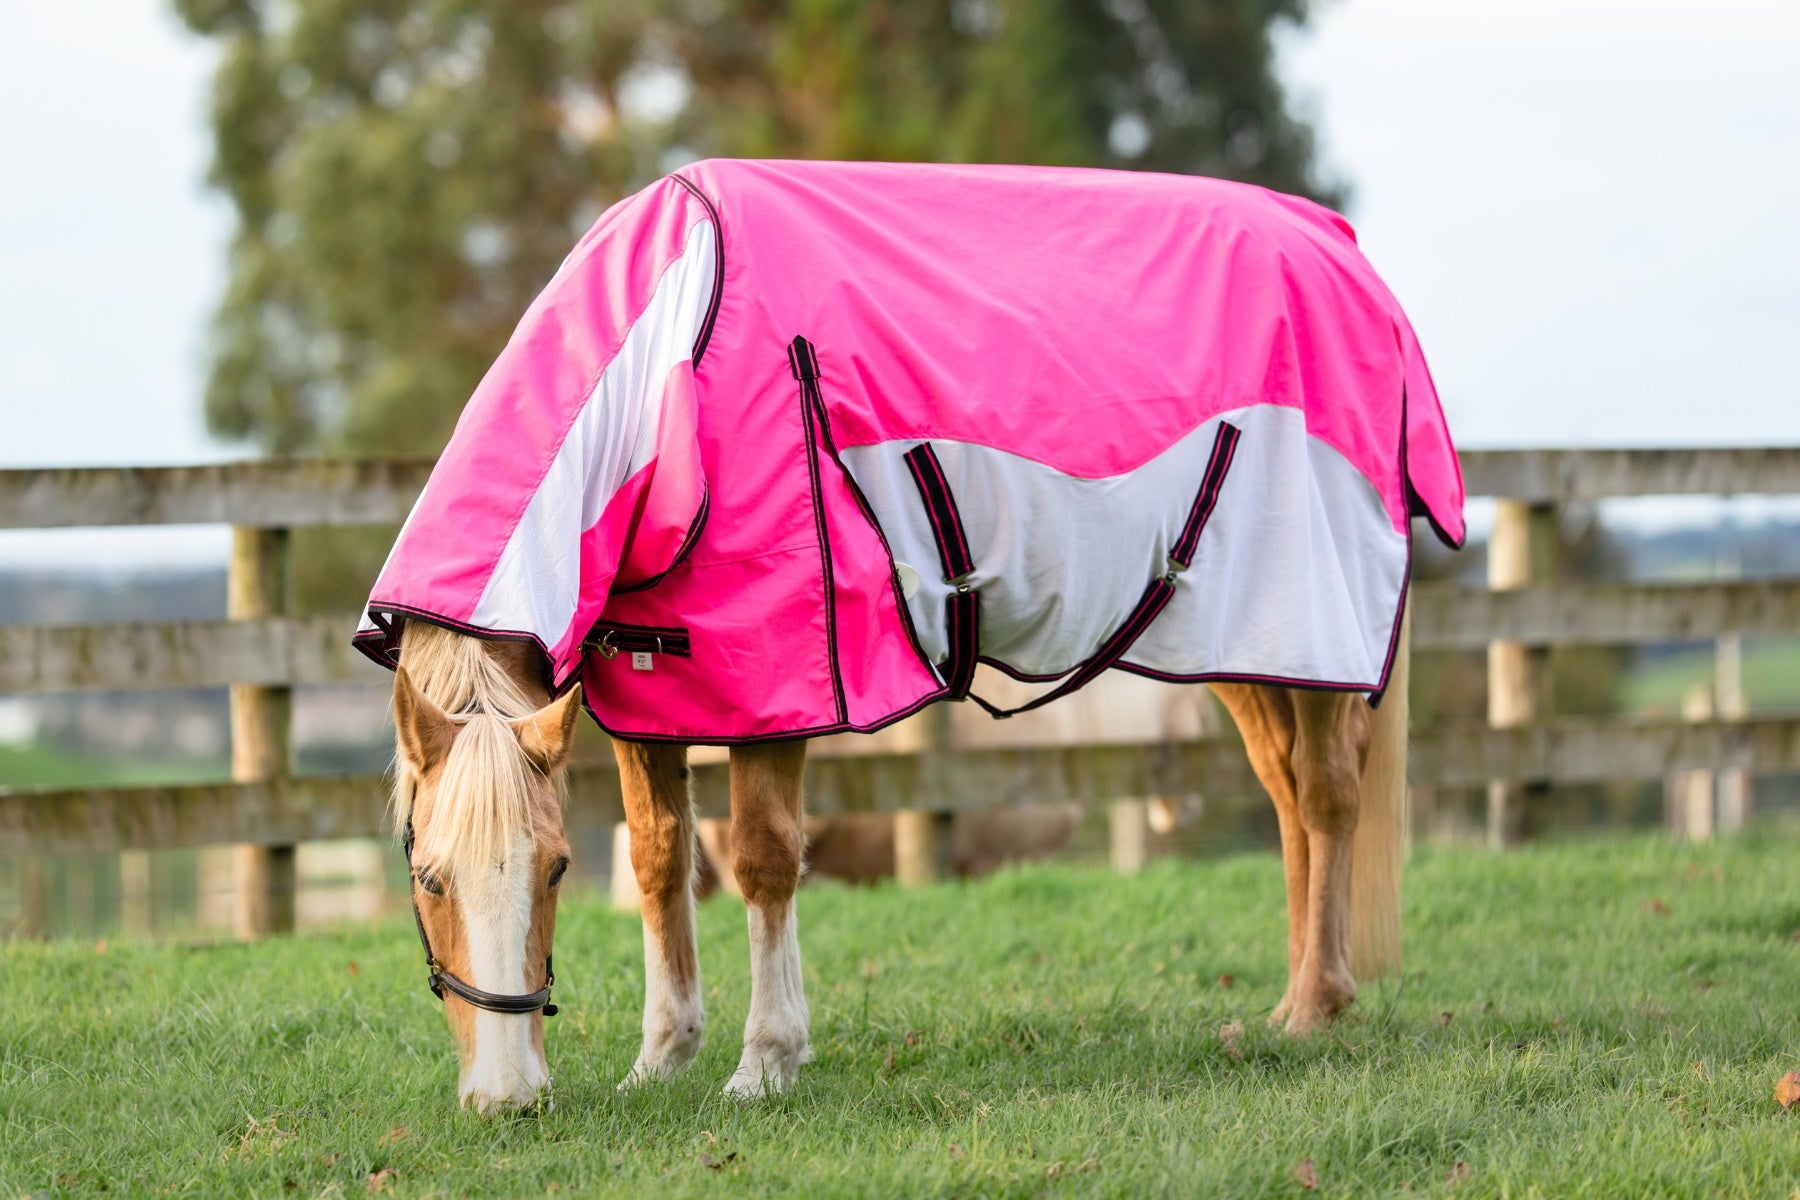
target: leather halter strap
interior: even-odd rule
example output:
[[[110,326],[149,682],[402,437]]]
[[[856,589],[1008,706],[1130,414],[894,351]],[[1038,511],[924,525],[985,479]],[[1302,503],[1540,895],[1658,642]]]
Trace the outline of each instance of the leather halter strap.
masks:
[[[553,956],[546,956],[546,984],[540,989],[530,993],[508,995],[486,992],[461,981],[438,962],[431,948],[415,893],[411,897],[415,924],[430,974],[427,982],[432,993],[442,1002],[447,990],[472,1006],[495,1013],[519,1015],[540,1011],[547,1017],[556,1015],[560,1009],[549,1000],[554,983]],[[411,858],[415,839],[410,815],[404,828],[403,846],[410,875],[417,881]]]

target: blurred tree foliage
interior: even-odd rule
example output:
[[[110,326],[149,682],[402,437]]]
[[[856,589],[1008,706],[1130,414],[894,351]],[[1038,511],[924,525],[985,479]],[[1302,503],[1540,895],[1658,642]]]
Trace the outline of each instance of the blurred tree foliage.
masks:
[[[216,317],[205,412],[212,432],[275,452],[435,453],[513,324],[581,231],[611,202],[689,160],[711,155],[1023,162],[1131,167],[1236,177],[1334,202],[1342,198],[1314,172],[1310,127],[1291,113],[1273,67],[1273,30],[1308,19],[1305,0],[289,0],[173,0],[183,19],[222,51],[212,92],[213,180],[238,212],[228,287]],[[302,603],[355,602],[388,535],[308,534],[294,575]]]

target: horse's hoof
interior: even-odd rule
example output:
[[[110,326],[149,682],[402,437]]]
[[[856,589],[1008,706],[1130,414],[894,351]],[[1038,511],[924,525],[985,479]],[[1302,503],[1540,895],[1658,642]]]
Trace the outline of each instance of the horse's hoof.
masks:
[[[813,1054],[809,1044],[802,1043],[797,1049],[758,1054],[747,1049],[739,1065],[723,1089],[725,1095],[743,1102],[757,1101],[786,1092],[797,1079],[801,1066],[812,1060]]]

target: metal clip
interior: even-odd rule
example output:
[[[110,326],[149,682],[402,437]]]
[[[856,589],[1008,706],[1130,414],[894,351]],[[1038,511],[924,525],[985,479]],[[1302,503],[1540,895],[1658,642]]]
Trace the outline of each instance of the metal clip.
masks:
[[[946,583],[952,586],[959,595],[967,594],[973,589],[970,581],[974,572],[970,572],[954,578],[946,578]]]
[[[602,658],[609,661],[615,658],[619,652],[618,648],[612,644],[612,640],[615,635],[616,631],[608,630],[598,642],[588,643],[600,654]]]

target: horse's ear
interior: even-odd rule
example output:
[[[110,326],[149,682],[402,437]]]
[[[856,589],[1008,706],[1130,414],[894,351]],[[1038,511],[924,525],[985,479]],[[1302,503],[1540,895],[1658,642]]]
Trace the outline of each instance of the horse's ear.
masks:
[[[566,761],[572,747],[575,721],[580,711],[581,686],[578,682],[565,694],[531,715],[512,722],[512,727],[528,757],[546,772],[559,768]]]
[[[404,667],[396,667],[393,700],[398,742],[403,758],[413,769],[422,774],[441,761],[447,754],[455,733],[453,722],[443,710],[414,686]]]

